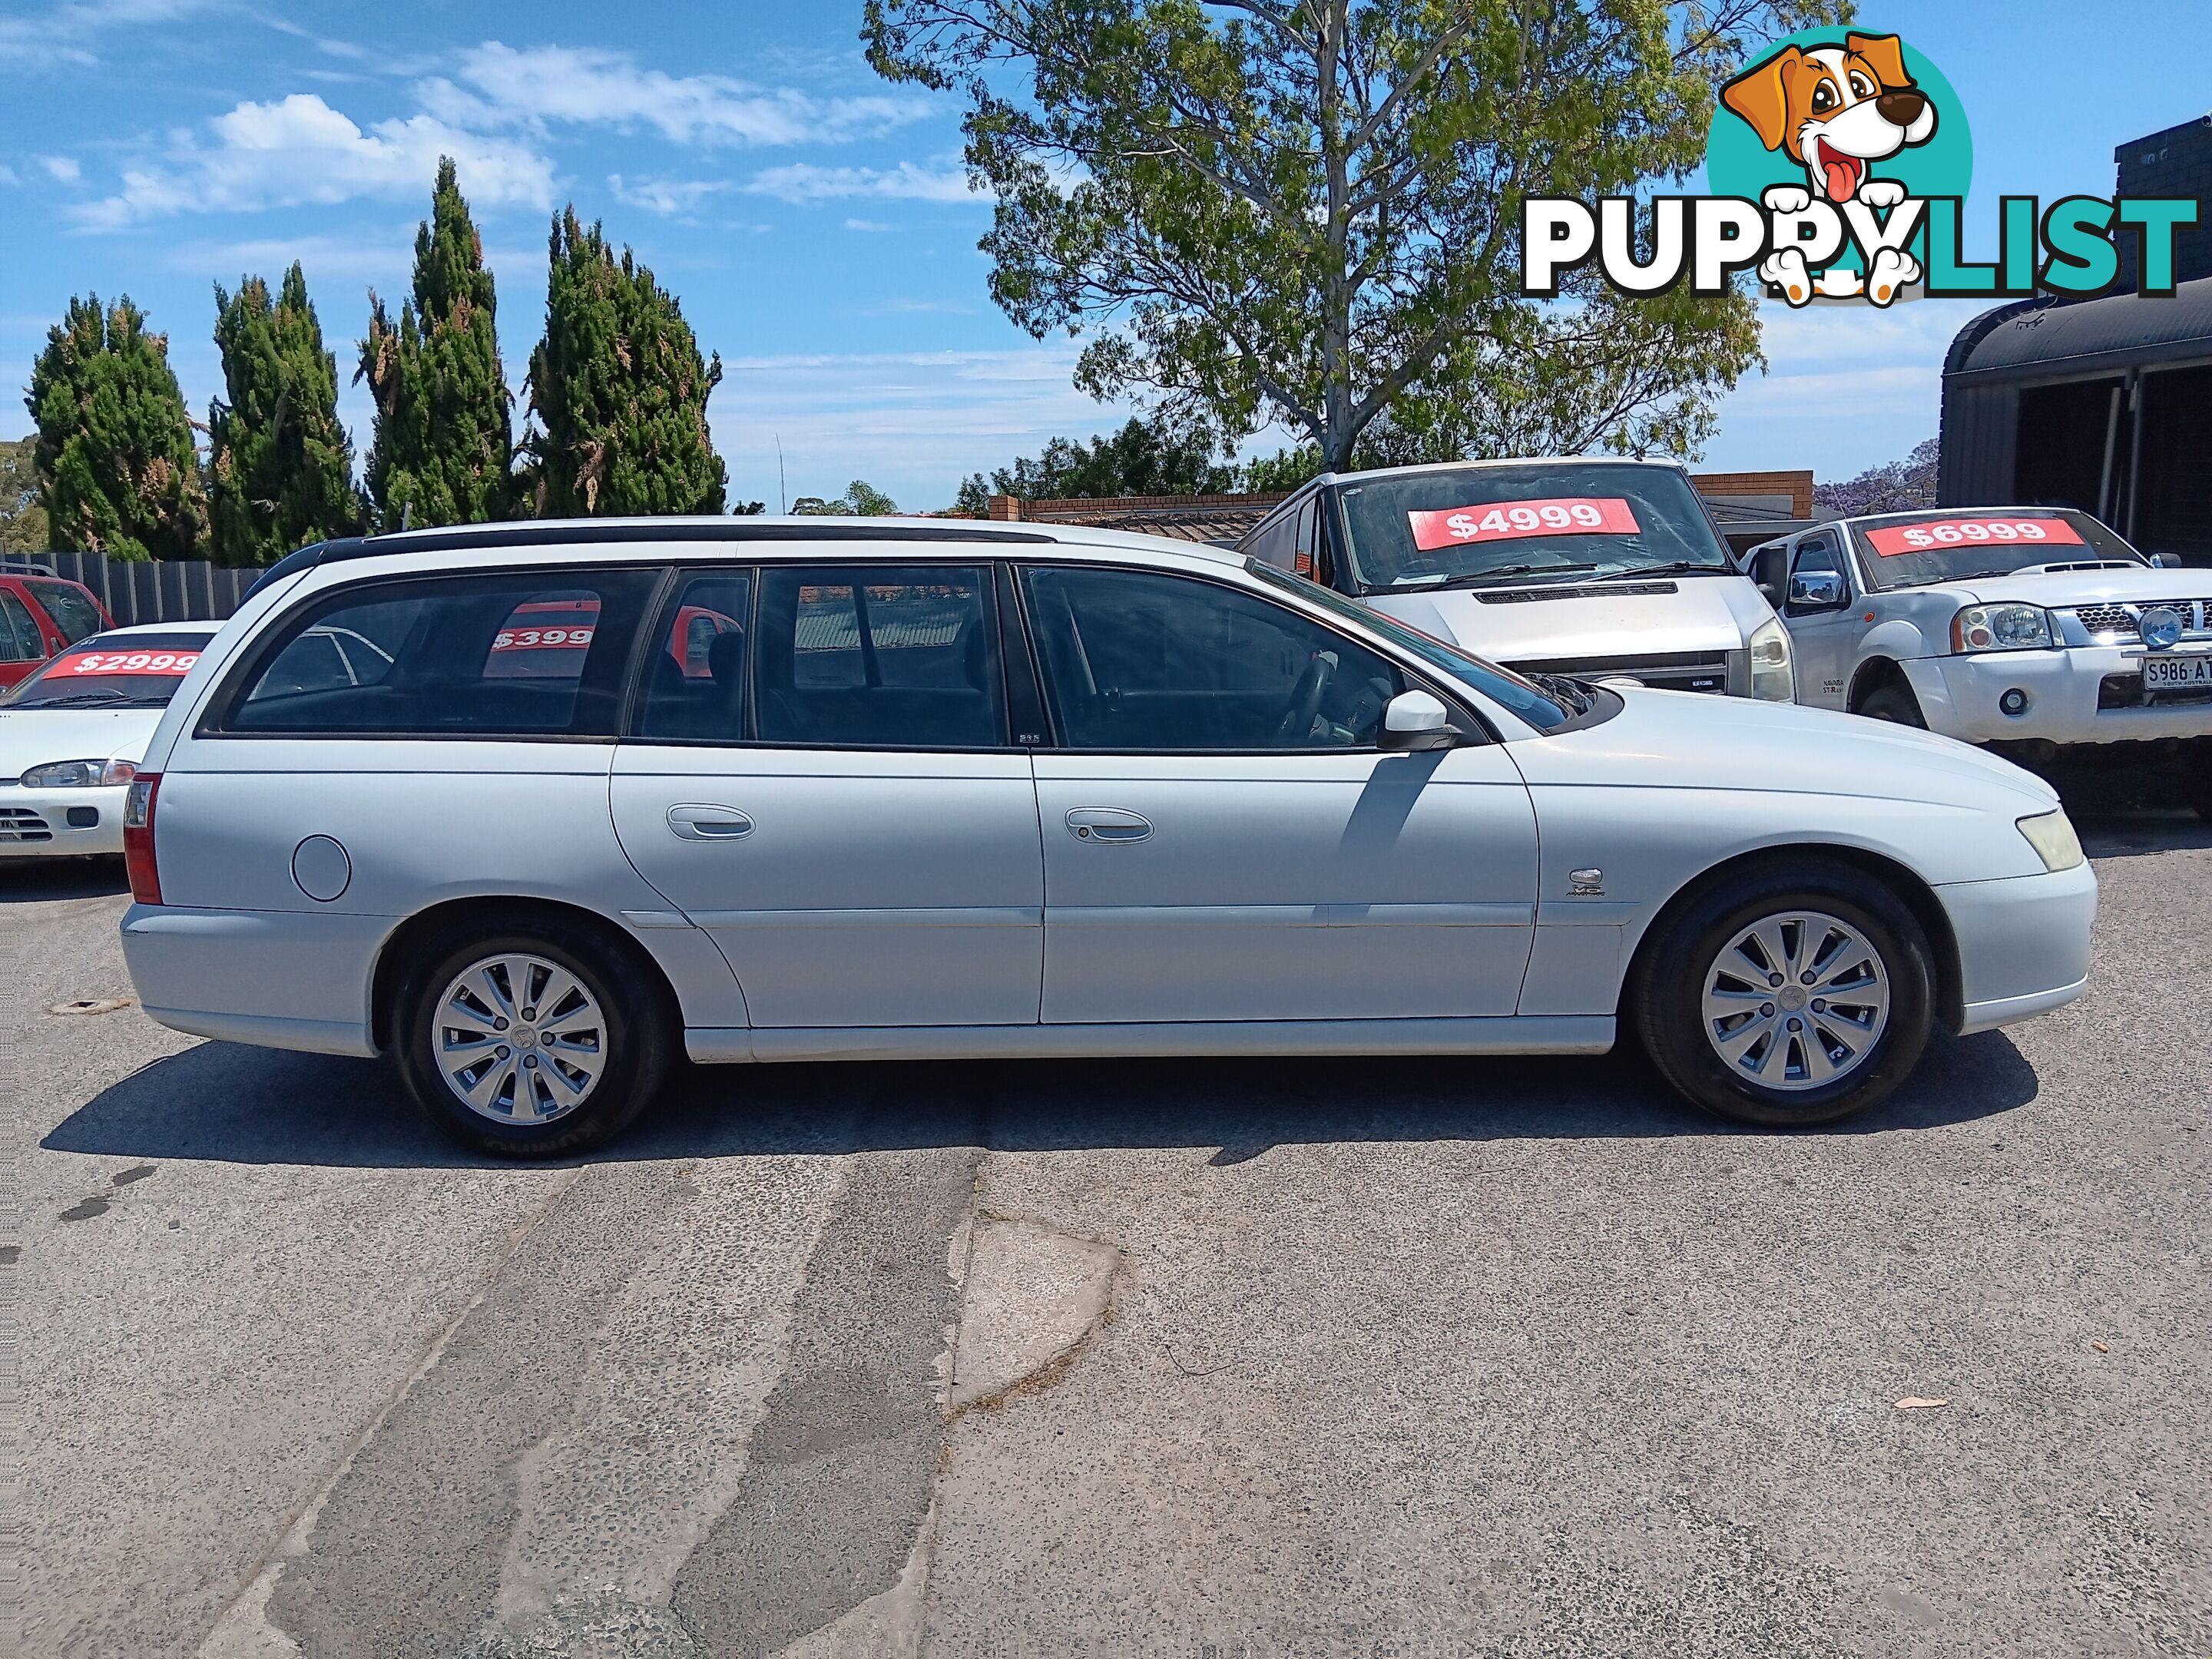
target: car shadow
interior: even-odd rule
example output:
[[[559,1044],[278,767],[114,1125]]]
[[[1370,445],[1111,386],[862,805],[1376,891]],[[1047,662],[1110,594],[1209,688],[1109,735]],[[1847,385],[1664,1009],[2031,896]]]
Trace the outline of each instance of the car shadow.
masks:
[[[131,890],[123,860],[118,857],[68,858],[9,860],[0,861],[0,904],[53,902],[125,895]]]
[[[1680,1103],[1633,1056],[1444,1057],[1403,1059],[893,1062],[682,1067],[641,1126],[581,1162],[884,1152],[965,1145],[1015,1152],[1211,1147],[1214,1165],[1237,1164],[1281,1145],[1740,1136],[1775,1133],[1731,1126]],[[151,1062],[95,1097],[40,1141],[45,1149],[119,1158],[369,1168],[501,1167],[447,1140],[410,1101],[394,1074],[380,1064],[208,1042]],[[1820,1133],[1863,1134],[1937,1128],[2002,1114],[2034,1098],[2040,1086],[2033,1067],[2001,1031],[1960,1039],[1938,1032],[1912,1079],[1881,1107]]]
[[[2084,849],[2093,860],[2142,856],[2171,851],[2212,848],[2212,824],[2185,811],[2144,811],[2127,813],[2079,814],[2075,820]]]

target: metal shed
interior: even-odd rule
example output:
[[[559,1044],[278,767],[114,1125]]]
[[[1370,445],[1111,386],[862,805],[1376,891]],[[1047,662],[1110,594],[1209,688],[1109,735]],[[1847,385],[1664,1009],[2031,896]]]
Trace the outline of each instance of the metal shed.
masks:
[[[2212,277],[2181,283],[2172,298],[2124,295],[2069,305],[2042,299],[2016,301],[1984,313],[1960,331],[1948,354],[1943,373],[1938,502],[1946,507],[2033,504],[2074,507],[2096,514],[2143,549],[2212,564]]]

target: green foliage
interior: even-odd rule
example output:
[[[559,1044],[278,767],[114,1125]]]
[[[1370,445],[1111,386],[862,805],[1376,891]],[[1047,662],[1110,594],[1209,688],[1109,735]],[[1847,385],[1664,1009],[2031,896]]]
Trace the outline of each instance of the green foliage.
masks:
[[[1710,400],[1759,361],[1753,297],[1618,299],[1583,268],[1553,304],[1519,297],[1519,214],[1527,196],[1624,193],[1655,179],[1679,179],[1699,163],[1717,87],[1755,40],[1846,15],[1850,0],[1334,0],[1212,6],[1182,0],[867,0],[864,28],[872,64],[885,77],[965,93],[968,165],[996,191],[991,289],[1001,309],[1035,336],[1103,325],[1080,356],[1077,383],[1103,398],[1148,389],[1168,411],[1237,440],[1279,420],[1341,471],[1379,421],[1407,453],[1494,453],[1498,446],[1688,452],[1710,428]]]
[[[37,553],[51,550],[48,517],[42,503],[34,455],[35,437],[0,443],[0,553]]]
[[[228,400],[210,405],[208,483],[215,562],[232,565],[265,564],[305,544],[359,531],[363,504],[352,480],[351,445],[337,417],[336,360],[326,349],[300,264],[293,264],[274,302],[264,280],[247,276],[234,296],[216,285],[216,341],[222,353]]]
[[[799,497],[790,509],[794,515],[824,516],[881,516],[896,514],[899,510],[894,499],[862,480],[852,480],[842,497],[831,499],[811,496]]]
[[[1296,489],[1324,471],[1318,446],[1310,443],[1281,449],[1271,456],[1256,458],[1243,467],[1241,480],[1245,489],[1254,493],[1287,493]]]
[[[499,520],[513,515],[511,403],[496,340],[495,280],[483,265],[481,238],[459,192],[453,159],[441,157],[434,185],[432,217],[417,227],[411,302],[402,301],[396,324],[373,291],[368,337],[360,343],[356,381],[368,380],[374,399],[376,425],[365,471],[376,527],[398,529],[404,514],[416,526]]]
[[[543,428],[529,435],[537,510],[540,516],[720,514],[725,510],[726,472],[714,452],[705,416],[707,400],[722,377],[719,354],[705,362],[678,302],[625,248],[617,262],[598,223],[584,230],[570,207],[552,222],[545,336],[532,358],[531,409]]]
[[[1237,471],[1215,460],[1213,442],[1201,429],[1164,417],[1132,417],[1116,434],[1094,436],[1090,444],[1066,438],[1052,438],[1037,458],[1018,457],[1010,467],[971,475],[962,485],[957,506],[963,511],[983,512],[992,494],[1030,500],[1218,494],[1237,489]]]
[[[95,295],[71,300],[64,321],[50,328],[46,346],[34,364],[27,404],[39,426],[34,456],[52,541],[58,548],[101,551],[117,560],[188,559],[200,556],[207,529],[207,513],[190,419],[175,376],[167,361],[166,336],[147,331],[144,314],[125,296],[105,311]]]

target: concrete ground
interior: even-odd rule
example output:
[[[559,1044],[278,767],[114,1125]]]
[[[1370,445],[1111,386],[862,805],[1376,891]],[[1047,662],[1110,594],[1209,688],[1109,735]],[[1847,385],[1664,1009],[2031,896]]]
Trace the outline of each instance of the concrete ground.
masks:
[[[15,1511],[24,1653],[109,1656],[981,1656],[2191,1655],[2212,1653],[2212,1276],[2207,1267],[2212,836],[2186,819],[2148,817],[2088,825],[2105,885],[2098,982],[2085,1002],[2012,1032],[1937,1042],[1908,1090],[1869,1119],[1800,1137],[1733,1130],[1689,1112],[1626,1060],[793,1066],[689,1074],[650,1126],[581,1165],[514,1169],[457,1153],[374,1066],[190,1042],[124,1010],[58,1015],[58,1004],[126,995],[111,872],[0,871],[0,1104],[12,1114],[19,1242],[0,1249],[21,1457]]]

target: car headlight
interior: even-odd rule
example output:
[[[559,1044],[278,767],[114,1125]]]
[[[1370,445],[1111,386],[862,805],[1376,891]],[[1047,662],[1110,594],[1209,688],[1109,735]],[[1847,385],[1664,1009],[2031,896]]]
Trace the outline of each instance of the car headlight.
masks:
[[[1954,651],[1966,653],[2032,648],[2050,648],[2056,640],[2050,613],[2040,607],[2019,603],[1966,606],[1956,614],[1951,629]]]
[[[137,768],[133,763],[118,759],[103,761],[94,759],[51,763],[31,768],[21,775],[20,781],[24,787],[81,787],[126,785],[136,777]]]
[[[2074,827],[2063,810],[2056,810],[2046,813],[2017,819],[2017,827],[2042,860],[2048,872],[2056,872],[2077,867],[2085,862],[2085,855]]]
[[[1751,671],[1751,695],[1757,699],[1789,702],[1794,701],[1794,675],[1790,636],[1778,618],[1771,617],[1753,631],[1747,644]]]

